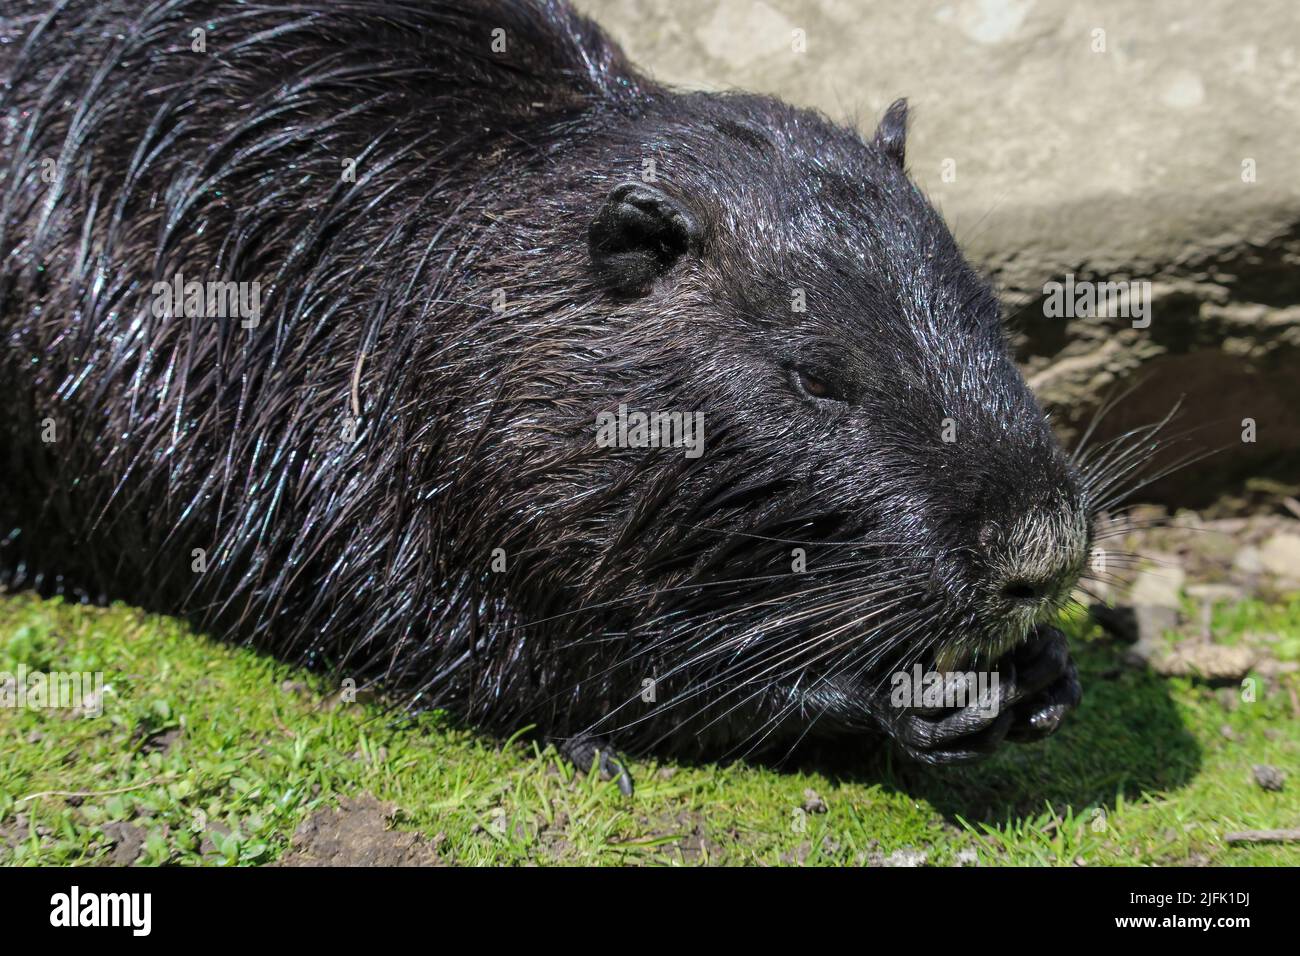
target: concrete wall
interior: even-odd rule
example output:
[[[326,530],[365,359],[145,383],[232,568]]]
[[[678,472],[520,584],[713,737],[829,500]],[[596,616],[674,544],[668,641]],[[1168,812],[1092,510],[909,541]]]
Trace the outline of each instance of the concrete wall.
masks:
[[[1300,8],[1291,0],[1081,0],[697,0],[576,0],[579,7],[605,25],[647,72],[666,83],[705,89],[743,88],[773,94],[869,130],[892,99],[906,95],[913,108],[908,151],[912,174],[939,204],[970,256],[998,282],[1011,319],[1017,351],[1032,382],[1069,432],[1113,389],[1141,378],[1145,384],[1110,416],[1116,429],[1147,421],[1187,393],[1182,425],[1202,429],[1197,442],[1233,447],[1158,491],[1161,498],[1199,503],[1256,475],[1300,482]],[[1045,317],[1044,283],[1068,274],[1091,280],[1150,279],[1152,324],[1141,330],[1125,319]],[[1257,442],[1241,443],[1243,418],[1256,421]]]

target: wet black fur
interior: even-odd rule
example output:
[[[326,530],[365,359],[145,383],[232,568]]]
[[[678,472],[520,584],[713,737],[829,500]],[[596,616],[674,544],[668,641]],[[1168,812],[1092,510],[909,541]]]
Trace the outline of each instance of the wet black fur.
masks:
[[[258,4],[198,0],[19,2],[0,53],[0,331],[6,343],[0,363],[0,572],[11,586],[115,599],[186,616],[211,633],[396,689],[490,730],[609,735],[619,747],[714,755],[788,747],[802,736],[877,732],[872,686],[889,668],[958,644],[977,657],[996,628],[977,597],[1000,532],[1034,509],[1070,517],[1087,511],[1086,491],[1007,354],[996,300],[903,169],[904,111],[891,110],[875,140],[765,96],[674,93],[643,77],[599,30],[560,2],[385,0]],[[592,225],[617,185],[638,179],[653,158],[658,188],[689,225],[650,262],[593,264]],[[706,453],[695,461],[672,449],[596,448],[594,416],[618,407],[706,412]],[[180,272],[190,278],[262,282],[262,321],[250,331],[231,319],[153,317],[150,288]],[[829,397],[801,390],[801,371],[825,382]],[[791,573],[794,548],[807,550],[808,572]],[[205,28],[207,53],[192,52],[194,27]],[[208,571],[191,570],[193,549],[206,550]],[[941,441],[945,418],[957,423],[958,442]],[[505,29],[506,52],[492,52],[493,29]],[[57,442],[40,441],[45,419],[55,422]],[[42,159],[55,159],[55,181],[42,180]]]

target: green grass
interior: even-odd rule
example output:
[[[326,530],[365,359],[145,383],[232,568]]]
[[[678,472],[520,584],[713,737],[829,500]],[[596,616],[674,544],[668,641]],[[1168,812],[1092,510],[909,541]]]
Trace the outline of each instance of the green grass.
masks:
[[[1084,704],[1056,737],[1037,745],[1007,748],[985,764],[941,771],[894,764],[886,755],[850,768],[776,770],[759,766],[684,766],[634,761],[637,795],[624,799],[612,783],[573,774],[553,752],[523,739],[502,743],[454,729],[436,715],[400,720],[370,704],[329,706],[331,688],[281,663],[196,636],[176,621],[123,607],[87,608],[22,595],[0,598],[0,671],[103,671],[107,686],[103,716],[94,720],[62,710],[0,708],[0,864],[70,864],[108,861],[114,828],[128,823],[143,838],[138,863],[259,864],[277,860],[304,817],[349,795],[374,794],[400,808],[393,825],[435,839],[440,859],[457,864],[602,863],[855,864],[903,850],[923,851],[931,864],[946,865],[975,856],[981,864],[1300,864],[1300,845],[1226,846],[1222,835],[1233,830],[1300,826],[1300,724],[1293,701],[1300,684],[1295,674],[1261,683],[1255,702],[1242,702],[1240,691],[1163,678],[1122,664],[1123,649],[1078,620],[1069,622],[1085,687]],[[1300,635],[1299,602],[1267,606],[1247,604],[1215,612],[1218,627],[1278,633],[1285,644]],[[1251,780],[1250,766],[1261,762],[1292,771],[1282,792],[1266,792]],[[825,800],[826,813],[802,813],[808,788]]]

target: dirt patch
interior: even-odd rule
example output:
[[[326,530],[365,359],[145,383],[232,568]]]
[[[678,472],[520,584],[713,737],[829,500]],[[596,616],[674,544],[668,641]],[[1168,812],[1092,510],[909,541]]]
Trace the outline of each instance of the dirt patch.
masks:
[[[721,864],[726,856],[721,845],[710,839],[707,833],[706,820],[703,814],[693,811],[682,811],[673,818],[671,826],[663,828],[660,832],[670,832],[678,834],[679,838],[674,843],[668,844],[661,850],[661,855],[677,862],[688,864],[701,864],[709,862],[715,865]]]
[[[144,846],[147,832],[144,828],[127,822],[109,822],[102,827],[106,843],[112,848],[107,862],[117,866],[131,866],[138,858]]]
[[[140,748],[142,754],[160,753],[166,757],[182,740],[182,730],[178,727],[171,728],[144,736]]]
[[[354,799],[344,799],[337,809],[322,809],[315,812],[298,827],[288,850],[275,865],[282,866],[432,866],[443,865],[434,844],[417,833],[389,829],[397,808],[368,794]]]
[[[6,855],[27,839],[30,834],[27,815],[20,813],[8,823],[0,824],[0,850]]]

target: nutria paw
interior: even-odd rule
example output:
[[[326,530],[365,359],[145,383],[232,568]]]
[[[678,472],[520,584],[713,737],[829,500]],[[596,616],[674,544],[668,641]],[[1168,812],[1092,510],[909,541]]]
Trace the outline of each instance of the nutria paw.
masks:
[[[1054,733],[1067,713],[1077,707],[1081,699],[1082,691],[1076,668],[1070,655],[1066,637],[1054,628],[1042,628],[1036,637],[1015,651],[1021,696],[1013,705],[1014,718],[1006,738],[1015,742],[1030,742],[1042,739]]]
[[[580,737],[567,739],[560,746],[560,753],[578,770],[584,773],[590,772],[594,766],[602,780],[617,780],[620,792],[626,796],[631,796],[634,791],[634,783],[620,756],[607,742],[598,738]]]
[[[973,689],[961,699],[972,701],[964,707],[934,708],[909,708],[885,726],[903,754],[917,762],[933,765],[973,762],[996,750],[1003,741],[1030,742],[1044,738],[1056,730],[1066,713],[1080,703],[1081,689],[1065,636],[1053,627],[1039,627],[1032,637],[999,660],[996,704],[977,696]],[[954,687],[964,687],[961,674],[950,675]]]

